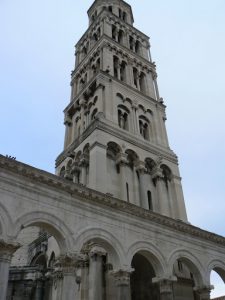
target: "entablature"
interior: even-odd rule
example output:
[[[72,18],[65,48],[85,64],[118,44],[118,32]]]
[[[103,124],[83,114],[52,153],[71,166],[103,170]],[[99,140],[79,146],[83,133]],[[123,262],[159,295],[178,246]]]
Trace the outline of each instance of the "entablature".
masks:
[[[225,238],[219,235],[206,231],[182,221],[170,218],[149,210],[144,209],[133,204],[126,202],[105,194],[74,183],[50,173],[30,166],[25,164],[5,157],[0,154],[0,160],[1,180],[3,182],[8,180],[8,184],[14,185],[14,181],[11,177],[15,176],[16,181],[20,181],[20,185],[25,183],[27,188],[31,187],[36,195],[43,187],[43,189],[47,188],[48,192],[52,191],[54,195],[56,191],[63,194],[60,198],[64,201],[65,195],[65,191],[70,197],[70,202],[72,204],[71,197],[75,199],[74,205],[77,205],[78,199],[84,203],[89,203],[94,205],[95,211],[98,206],[99,209],[103,208],[114,211],[125,216],[129,215],[138,218],[147,224],[151,223],[155,225],[159,225],[164,227],[164,229],[169,230],[174,236],[175,232],[192,239],[192,242],[201,240],[208,245],[212,245],[214,247],[225,247]]]

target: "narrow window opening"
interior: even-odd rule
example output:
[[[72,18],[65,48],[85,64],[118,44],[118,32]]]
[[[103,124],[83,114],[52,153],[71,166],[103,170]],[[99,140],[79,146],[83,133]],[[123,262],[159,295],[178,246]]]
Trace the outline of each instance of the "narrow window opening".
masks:
[[[125,21],[126,23],[127,16],[126,12],[123,12],[122,18],[124,22]]]
[[[108,9],[112,14],[112,6],[109,6]]]
[[[129,195],[129,186],[127,182],[126,184],[127,198],[127,202],[130,202]]]
[[[152,195],[151,191],[149,191],[147,192],[148,200],[148,204],[149,210],[153,210],[152,199]]]

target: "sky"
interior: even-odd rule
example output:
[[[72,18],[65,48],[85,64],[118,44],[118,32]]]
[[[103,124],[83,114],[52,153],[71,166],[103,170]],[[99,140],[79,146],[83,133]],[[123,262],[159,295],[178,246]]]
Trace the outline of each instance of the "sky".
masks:
[[[213,232],[225,236],[225,131],[224,124],[225,100],[225,0],[156,0],[129,0],[128,4],[132,5],[136,27],[150,36],[152,56],[157,65],[159,89],[167,107],[167,124],[170,146],[178,155],[185,199],[190,223]],[[70,92],[70,74],[74,67],[74,46],[89,25],[86,13],[93,0],[0,0],[0,135],[0,154],[14,156],[20,161],[54,173],[54,162],[57,155],[62,151],[64,137],[63,110],[69,102]],[[217,284],[217,294],[225,294],[225,288]]]

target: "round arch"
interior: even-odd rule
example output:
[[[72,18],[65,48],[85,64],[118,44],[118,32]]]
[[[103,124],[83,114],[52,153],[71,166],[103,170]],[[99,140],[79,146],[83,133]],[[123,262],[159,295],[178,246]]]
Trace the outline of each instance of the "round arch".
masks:
[[[140,254],[144,256],[150,263],[155,271],[156,277],[160,277],[164,275],[165,274],[166,266],[166,261],[163,255],[159,249],[156,246],[149,242],[139,241],[137,241],[131,245],[127,253],[127,262],[129,266],[131,266],[132,260],[135,254]]]
[[[203,286],[205,283],[204,278],[205,280],[205,275],[204,277],[205,272],[204,268],[200,261],[194,254],[190,252],[185,249],[178,249],[174,251],[173,251],[169,257],[168,261],[168,265],[169,271],[168,269],[169,274],[173,275],[173,268],[176,261],[178,260],[185,263],[185,264],[189,269],[192,274],[193,274],[196,287],[197,286]]]
[[[89,242],[95,242],[102,246],[107,252],[109,256],[110,263],[112,263],[115,269],[120,268],[125,261],[125,259],[123,247],[119,240],[111,233],[101,228],[97,228],[89,227],[84,230],[80,232],[79,233],[75,241],[76,249],[77,247],[78,251],[82,251],[83,246]]]
[[[37,226],[44,229],[54,236],[54,237],[58,243],[60,250],[61,254],[67,252],[71,250],[74,244],[72,238],[73,233],[72,232],[65,224],[63,220],[60,219],[54,215],[41,211],[38,211],[34,212],[28,213],[18,218],[14,224],[14,234],[15,238],[17,238],[21,230],[27,227],[36,226]]]
[[[212,271],[214,271],[220,276],[224,283],[225,283],[225,263],[223,261],[217,260],[213,260],[208,264],[207,269],[207,278],[209,281],[210,283],[210,276]]]

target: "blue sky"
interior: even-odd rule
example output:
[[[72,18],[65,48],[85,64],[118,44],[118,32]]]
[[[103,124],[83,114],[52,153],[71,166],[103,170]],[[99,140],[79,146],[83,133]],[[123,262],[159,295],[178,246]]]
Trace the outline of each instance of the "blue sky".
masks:
[[[225,205],[225,131],[224,127],[225,93],[225,0],[188,0],[184,1],[176,0],[139,1],[130,0],[128,2],[132,5],[135,19],[135,26],[151,37],[152,56],[157,65],[160,92],[167,106],[167,126],[171,148],[176,152],[179,157],[184,192],[190,223],[225,236],[225,223],[224,219]],[[0,0],[0,98],[1,104],[0,135],[1,139],[0,153],[16,156],[18,160],[54,173],[54,160],[63,148],[64,131],[62,111],[69,102],[70,88],[70,73],[74,66],[74,46],[87,27],[88,23],[86,11],[93,1],[57,0]],[[225,290],[220,292],[225,294]]]

